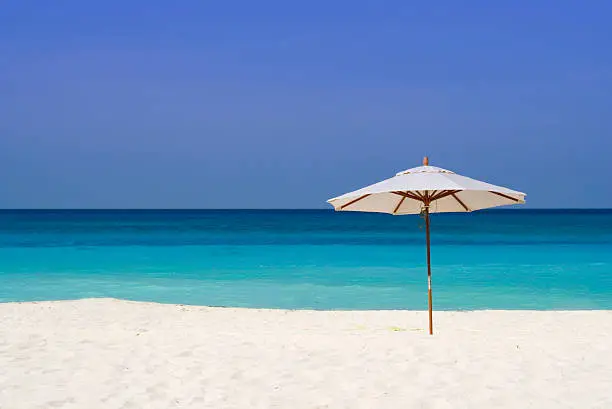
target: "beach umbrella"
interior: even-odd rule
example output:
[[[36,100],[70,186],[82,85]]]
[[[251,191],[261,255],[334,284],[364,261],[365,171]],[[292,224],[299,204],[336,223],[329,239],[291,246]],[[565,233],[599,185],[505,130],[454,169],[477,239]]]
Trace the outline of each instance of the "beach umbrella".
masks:
[[[338,211],[350,211],[387,213],[395,215],[422,214],[425,220],[426,232],[426,249],[428,289],[429,333],[433,333],[431,270],[430,247],[430,213],[459,212],[467,212],[499,206],[525,203],[525,193],[475,180],[438,167],[429,166],[428,158],[424,157],[422,166],[408,169],[398,173],[393,177],[355,191],[327,200]]]

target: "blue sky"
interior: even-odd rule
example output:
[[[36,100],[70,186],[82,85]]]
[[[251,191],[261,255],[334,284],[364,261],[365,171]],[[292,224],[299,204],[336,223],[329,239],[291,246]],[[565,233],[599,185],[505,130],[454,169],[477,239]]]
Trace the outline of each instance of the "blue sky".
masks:
[[[0,208],[326,208],[325,199],[394,175],[399,170],[418,165],[424,153],[430,155],[431,163],[466,175],[527,192],[529,207],[611,207],[612,100],[611,1],[441,1],[433,2],[386,1],[238,1],[216,2],[192,1],[7,1],[0,4]]]

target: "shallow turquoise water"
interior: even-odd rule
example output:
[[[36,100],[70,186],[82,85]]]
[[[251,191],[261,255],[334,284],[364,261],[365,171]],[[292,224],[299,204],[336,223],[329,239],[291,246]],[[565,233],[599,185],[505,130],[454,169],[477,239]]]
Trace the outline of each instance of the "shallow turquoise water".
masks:
[[[0,211],[0,302],[107,297],[175,303],[225,306],[283,308],[350,309],[427,309],[423,220],[418,217],[320,211],[242,211]],[[476,213],[432,216],[432,248],[434,309],[612,309],[612,211],[556,211],[503,210]]]

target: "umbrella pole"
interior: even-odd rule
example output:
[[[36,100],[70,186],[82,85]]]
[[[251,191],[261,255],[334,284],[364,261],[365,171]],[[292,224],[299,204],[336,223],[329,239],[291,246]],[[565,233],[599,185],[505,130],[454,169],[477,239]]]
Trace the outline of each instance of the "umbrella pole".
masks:
[[[428,302],[429,324],[429,334],[433,336],[433,323],[432,300],[431,270],[430,247],[430,227],[429,210],[429,206],[425,206],[426,236],[427,258],[428,287]]]

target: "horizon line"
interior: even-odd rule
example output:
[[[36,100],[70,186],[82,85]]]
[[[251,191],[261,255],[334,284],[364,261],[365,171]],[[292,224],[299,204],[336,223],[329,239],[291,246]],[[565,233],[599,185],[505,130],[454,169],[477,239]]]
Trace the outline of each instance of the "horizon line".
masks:
[[[65,207],[33,208],[25,207],[23,208],[0,208],[0,212],[7,211],[299,211],[303,210],[316,211],[326,211],[335,212],[334,208],[214,208],[182,207],[172,208],[168,207],[134,208],[128,207],[124,208],[120,207],[108,207],[104,208],[90,207],[77,207],[73,208]],[[522,207],[513,207],[499,207],[476,210],[468,213],[473,213],[485,211],[522,211],[545,210],[571,210],[575,211],[586,210],[612,210],[612,207]],[[343,212],[346,213],[369,213],[367,212]],[[467,213],[465,212],[455,212],[458,213]]]

